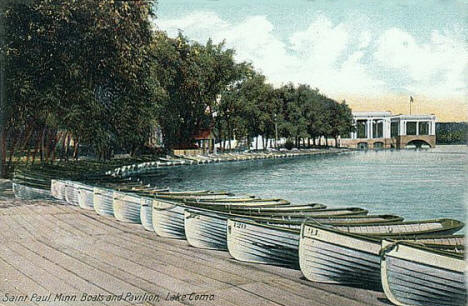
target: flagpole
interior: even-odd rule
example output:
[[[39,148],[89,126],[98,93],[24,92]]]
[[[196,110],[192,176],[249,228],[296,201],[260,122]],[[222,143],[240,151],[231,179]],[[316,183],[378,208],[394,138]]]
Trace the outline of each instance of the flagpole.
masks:
[[[412,104],[414,101],[413,97],[411,95],[410,98],[409,104],[410,108],[410,116],[412,113]]]

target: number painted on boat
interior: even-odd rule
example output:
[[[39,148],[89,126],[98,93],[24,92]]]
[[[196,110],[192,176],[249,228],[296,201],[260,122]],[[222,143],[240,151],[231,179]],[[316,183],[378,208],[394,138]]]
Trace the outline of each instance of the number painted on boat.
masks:
[[[234,222],[234,227],[236,228],[245,229],[247,227],[246,224],[238,222]]]
[[[305,235],[314,236],[318,234],[318,229],[315,229],[310,227],[306,227],[304,231],[305,233]]]

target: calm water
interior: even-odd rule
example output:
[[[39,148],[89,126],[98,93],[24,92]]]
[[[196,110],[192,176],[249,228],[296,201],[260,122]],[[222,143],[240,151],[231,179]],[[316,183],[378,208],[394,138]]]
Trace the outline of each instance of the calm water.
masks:
[[[263,197],[276,197],[283,198],[295,203],[320,202],[330,207],[357,206],[368,209],[372,214],[392,213],[411,219],[447,217],[465,221],[464,198],[466,179],[467,146],[440,146],[435,149],[418,151],[411,150],[355,152],[331,156],[317,156],[295,159],[239,162],[174,168],[143,177],[144,181],[160,186],[168,186],[176,190],[197,189],[225,190],[243,194],[251,194]]]

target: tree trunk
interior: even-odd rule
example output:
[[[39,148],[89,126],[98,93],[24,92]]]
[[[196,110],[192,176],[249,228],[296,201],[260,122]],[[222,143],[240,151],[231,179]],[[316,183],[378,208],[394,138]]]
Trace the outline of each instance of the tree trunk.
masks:
[[[78,160],[79,144],[79,138],[77,138],[74,144],[74,148],[73,157],[75,160]],[[136,154],[136,152],[138,148],[136,146],[134,154]]]
[[[32,127],[31,126],[27,126],[26,129],[25,137],[22,144],[21,149],[21,151],[24,151],[26,147],[27,146],[33,131]]]
[[[38,152],[40,146],[41,138],[42,137],[37,137],[36,141],[35,146],[32,157],[32,161],[31,164],[34,164],[37,152]]]
[[[71,136],[70,133],[67,133],[67,140],[65,150],[65,160],[68,161],[69,153],[68,155],[71,140]]]
[[[326,147],[328,147],[328,136],[325,136],[325,139]]]
[[[64,134],[63,132],[62,141],[62,146],[60,154],[60,159],[62,162],[65,158],[65,146],[68,133],[69,132],[65,132]]]
[[[49,142],[47,146],[47,151],[45,160],[47,163],[50,159],[50,156],[52,152],[56,145],[58,136],[56,131],[51,131],[49,134]]]
[[[336,136],[334,137],[335,141],[335,147],[338,148],[339,147],[338,142],[338,137]]]
[[[16,146],[18,142],[19,138],[18,136],[14,135],[13,138],[12,147],[11,145],[10,152],[8,162],[5,172],[7,173],[5,174],[9,173],[11,167],[12,161],[12,159],[16,151]]]
[[[2,160],[0,172],[1,172],[1,176],[2,178],[6,177],[6,173],[5,172],[6,168],[6,164],[5,166],[7,152],[6,151],[6,129],[2,129],[2,139],[1,143],[2,149],[1,160]]]
[[[61,132],[57,134],[57,138],[53,149],[52,152],[51,162],[53,163],[55,160],[56,153],[57,147],[61,140],[64,135],[64,134],[65,133]]]
[[[40,149],[40,158],[41,162],[44,162],[45,158],[45,138],[47,129],[45,126],[42,130],[41,136]]]

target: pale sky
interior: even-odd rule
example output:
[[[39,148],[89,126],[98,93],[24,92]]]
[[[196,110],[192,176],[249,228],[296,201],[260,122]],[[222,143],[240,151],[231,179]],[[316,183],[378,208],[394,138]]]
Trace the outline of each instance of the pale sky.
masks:
[[[468,1],[446,0],[365,1],[311,0],[159,0],[155,25],[174,37],[180,29],[190,39],[204,43],[210,37],[216,42],[226,41],[226,46],[236,50],[235,60],[251,62],[257,70],[261,71],[273,85],[279,86],[290,81],[296,84],[303,83],[319,88],[322,92],[337,100],[345,99],[355,111],[366,110],[388,110],[398,113],[409,113],[409,95],[414,96],[413,113],[435,113],[440,121],[459,121],[468,119],[467,83],[468,79],[467,17]]]

